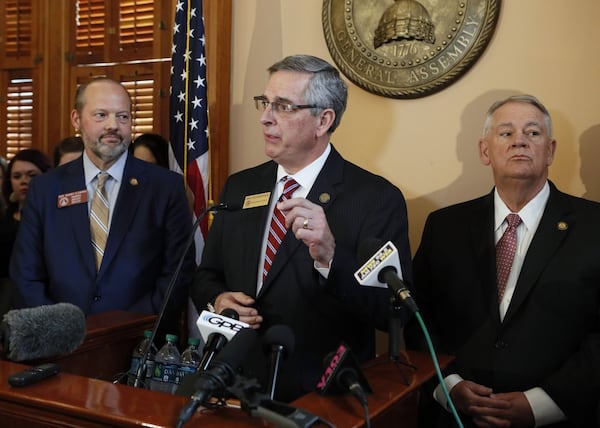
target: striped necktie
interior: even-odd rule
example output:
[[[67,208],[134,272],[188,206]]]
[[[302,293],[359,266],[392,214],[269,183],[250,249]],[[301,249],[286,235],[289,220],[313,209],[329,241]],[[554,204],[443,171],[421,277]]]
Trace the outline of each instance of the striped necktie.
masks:
[[[91,205],[90,220],[92,243],[94,250],[97,270],[99,270],[104,253],[108,235],[109,205],[105,187],[106,180],[111,176],[105,172],[100,172],[97,177],[97,185]]]
[[[517,247],[517,228],[522,220],[517,214],[510,213],[506,218],[508,226],[503,235],[496,245],[496,258],[497,276],[498,298],[498,302],[501,302],[506,286],[507,280],[510,274]]]
[[[293,178],[288,178],[287,176],[282,178],[284,182],[284,187],[283,192],[275,205],[270,225],[263,269],[262,280],[264,281],[274,259],[276,253],[287,231],[284,214],[277,208],[277,203],[291,198],[293,194],[300,186]]]

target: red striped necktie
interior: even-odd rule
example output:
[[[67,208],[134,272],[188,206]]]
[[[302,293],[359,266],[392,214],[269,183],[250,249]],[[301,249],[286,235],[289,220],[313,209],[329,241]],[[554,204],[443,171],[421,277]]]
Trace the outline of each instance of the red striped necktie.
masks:
[[[293,178],[289,178],[286,176],[282,178],[284,185],[283,192],[275,205],[269,229],[268,239],[264,262],[262,280],[264,281],[274,259],[276,253],[287,231],[285,223],[285,215],[277,208],[277,204],[280,202],[291,198],[293,194],[300,186]]]

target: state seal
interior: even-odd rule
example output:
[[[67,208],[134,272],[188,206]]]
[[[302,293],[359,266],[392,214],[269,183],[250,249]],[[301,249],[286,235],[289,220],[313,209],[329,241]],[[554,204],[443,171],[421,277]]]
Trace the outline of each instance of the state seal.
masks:
[[[341,72],[354,83],[372,93],[392,98],[418,98],[438,92],[458,79],[475,63],[487,46],[493,34],[499,14],[501,0],[324,0],[322,10],[323,30],[328,49]]]

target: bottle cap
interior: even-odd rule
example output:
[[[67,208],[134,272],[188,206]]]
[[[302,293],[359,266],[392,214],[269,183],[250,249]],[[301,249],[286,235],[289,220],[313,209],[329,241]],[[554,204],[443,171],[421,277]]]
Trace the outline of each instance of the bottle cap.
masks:
[[[171,342],[173,343],[177,341],[178,339],[178,337],[176,335],[172,334],[166,334],[166,340],[167,342]]]
[[[192,345],[196,346],[200,344],[200,342],[199,338],[193,337],[189,337],[188,340],[188,345]]]

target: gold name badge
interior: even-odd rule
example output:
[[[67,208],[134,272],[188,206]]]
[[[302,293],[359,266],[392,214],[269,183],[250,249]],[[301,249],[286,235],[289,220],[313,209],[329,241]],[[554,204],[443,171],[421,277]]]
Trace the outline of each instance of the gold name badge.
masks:
[[[244,200],[243,209],[253,208],[268,205],[271,193],[272,192],[259,193],[261,194],[250,195],[246,196]]]

